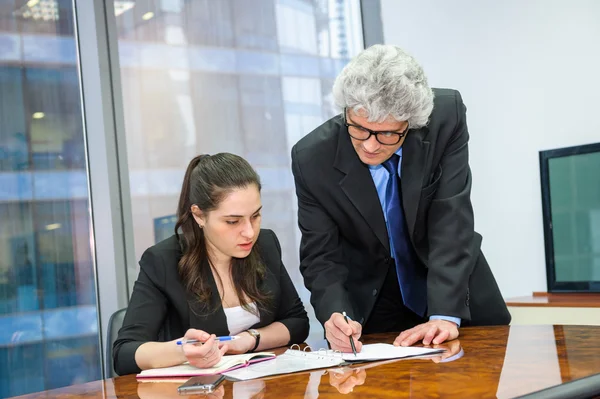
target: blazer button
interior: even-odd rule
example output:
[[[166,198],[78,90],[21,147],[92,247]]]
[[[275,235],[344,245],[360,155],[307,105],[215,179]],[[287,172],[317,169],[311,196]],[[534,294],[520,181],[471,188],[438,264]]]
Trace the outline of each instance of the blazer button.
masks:
[[[390,264],[391,263],[391,259],[390,257],[386,257],[384,260],[384,261],[386,264]]]
[[[374,296],[376,296],[378,292],[377,289],[373,289],[372,294]]]
[[[361,324],[365,323],[364,322],[364,317],[362,317],[359,322]]]

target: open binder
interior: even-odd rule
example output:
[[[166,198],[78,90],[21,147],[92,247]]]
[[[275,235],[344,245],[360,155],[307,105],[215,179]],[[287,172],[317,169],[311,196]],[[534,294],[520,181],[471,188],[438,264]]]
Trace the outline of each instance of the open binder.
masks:
[[[282,354],[278,356],[273,360],[267,363],[257,364],[242,369],[222,373],[231,379],[241,381],[275,375],[292,373],[323,368],[335,367],[345,363],[341,352],[322,349],[316,351],[312,351],[309,345],[304,350],[300,350],[300,346],[294,344]]]
[[[325,368],[330,368],[352,363],[394,359],[430,355],[442,352],[445,350],[417,347],[398,347],[388,344],[377,344],[365,345],[355,358],[354,354],[324,349],[314,351],[308,346],[302,350],[296,344],[271,361],[252,365],[243,369],[232,370],[223,374],[232,379],[241,381],[275,375]]]

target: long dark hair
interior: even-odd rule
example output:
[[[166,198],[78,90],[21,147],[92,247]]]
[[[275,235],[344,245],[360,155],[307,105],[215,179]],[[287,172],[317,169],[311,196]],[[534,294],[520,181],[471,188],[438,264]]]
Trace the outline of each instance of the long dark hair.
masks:
[[[212,265],[209,258],[204,233],[195,220],[191,211],[192,205],[197,205],[202,212],[209,212],[217,208],[223,199],[234,189],[254,185],[261,191],[260,177],[247,161],[236,155],[228,153],[221,153],[214,155],[200,155],[191,160],[186,171],[179,200],[175,232],[184,254],[178,264],[178,271],[185,288],[208,310],[213,311],[217,309],[208,309],[212,293],[208,283]],[[257,308],[265,308],[269,298],[268,294],[260,291],[259,286],[266,273],[266,268],[255,245],[248,256],[244,258],[233,258],[231,272],[233,285],[242,307],[246,310],[256,313],[245,297],[256,303]]]

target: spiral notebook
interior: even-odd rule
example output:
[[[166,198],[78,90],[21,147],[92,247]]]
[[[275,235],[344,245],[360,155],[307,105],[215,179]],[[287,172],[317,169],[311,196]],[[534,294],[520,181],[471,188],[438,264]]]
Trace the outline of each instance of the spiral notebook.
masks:
[[[190,377],[196,376],[222,374],[227,371],[244,367],[248,367],[253,364],[277,358],[273,352],[260,352],[255,353],[223,356],[221,360],[214,367],[204,369],[195,367],[186,362],[180,365],[169,367],[144,370],[136,376],[139,379],[152,378],[150,379],[165,378]]]
[[[298,345],[294,345],[281,355],[277,356],[273,361],[251,365],[243,369],[229,371],[222,374],[232,379],[241,381],[275,375],[292,373],[310,370],[335,367],[354,362],[364,362],[404,358],[436,354],[444,351],[444,349],[436,349],[417,347],[398,347],[388,344],[363,345],[362,350],[356,356],[352,353],[341,353],[337,351],[321,349],[313,352],[308,345],[303,351]]]

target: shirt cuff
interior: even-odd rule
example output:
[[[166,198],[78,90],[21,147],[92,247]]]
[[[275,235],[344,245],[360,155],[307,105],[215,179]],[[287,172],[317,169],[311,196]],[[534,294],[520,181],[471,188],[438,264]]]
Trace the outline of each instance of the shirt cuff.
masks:
[[[444,320],[452,322],[457,324],[457,327],[460,327],[461,323],[461,318],[447,316],[439,315],[433,315],[428,319],[433,320]]]

